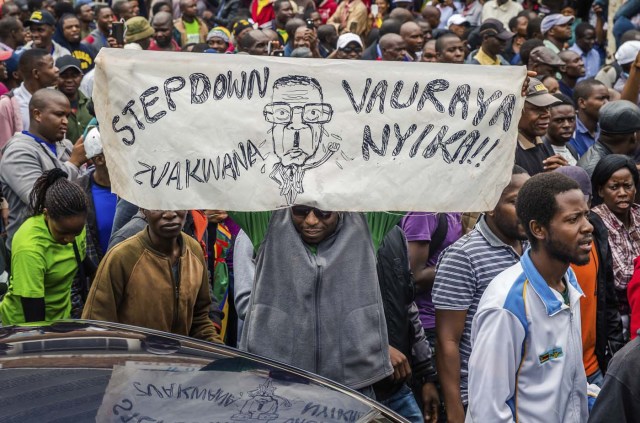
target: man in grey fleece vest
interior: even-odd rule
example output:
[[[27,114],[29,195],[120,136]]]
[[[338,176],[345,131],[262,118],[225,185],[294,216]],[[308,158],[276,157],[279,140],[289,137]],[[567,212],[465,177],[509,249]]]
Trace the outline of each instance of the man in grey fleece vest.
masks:
[[[393,373],[390,359],[386,325],[376,269],[376,251],[385,235],[401,217],[383,213],[364,213],[329,212],[306,206],[297,205],[290,208],[272,212],[244,213],[229,213],[251,239],[256,253],[256,272],[248,311],[245,320],[240,348],[278,360],[321,375],[372,396],[371,385]]]
[[[6,247],[10,249],[13,236],[29,214],[29,197],[36,179],[45,171],[54,168],[60,168],[67,172],[70,180],[75,180],[78,176],[80,166],[87,161],[82,141],[72,145],[70,141],[64,139],[67,127],[67,117],[70,113],[70,105],[68,99],[61,92],[51,89],[40,89],[34,93],[29,104],[30,121],[30,131],[16,132],[5,147],[0,162],[0,180],[3,194],[9,204],[9,224],[7,230]]]

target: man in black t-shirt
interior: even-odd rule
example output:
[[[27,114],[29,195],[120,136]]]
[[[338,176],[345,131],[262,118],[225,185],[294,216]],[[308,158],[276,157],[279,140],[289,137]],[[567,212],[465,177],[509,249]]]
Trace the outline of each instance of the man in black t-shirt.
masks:
[[[527,89],[524,108],[518,126],[518,140],[515,157],[515,163],[525,169],[532,176],[541,172],[553,170],[560,166],[567,165],[567,161],[561,156],[554,153],[549,147],[545,146],[541,137],[546,134],[550,121],[550,106],[561,101],[549,93],[545,86],[537,79],[531,78]]]

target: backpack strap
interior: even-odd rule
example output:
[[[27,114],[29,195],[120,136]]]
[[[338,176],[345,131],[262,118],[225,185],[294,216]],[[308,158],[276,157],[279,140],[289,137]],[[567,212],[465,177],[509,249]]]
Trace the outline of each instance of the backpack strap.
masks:
[[[447,217],[446,213],[437,213],[438,218],[438,222],[435,230],[431,238],[429,245],[429,258],[431,258],[435,252],[439,250],[443,243],[447,235],[448,231],[448,224]]]
[[[621,65],[616,61],[612,61],[611,65],[615,72],[615,81],[617,81],[623,72]]]

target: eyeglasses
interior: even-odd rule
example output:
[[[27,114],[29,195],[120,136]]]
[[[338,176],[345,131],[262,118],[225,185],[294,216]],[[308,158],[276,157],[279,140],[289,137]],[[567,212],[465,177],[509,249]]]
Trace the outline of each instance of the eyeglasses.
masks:
[[[285,102],[275,102],[266,105],[263,111],[263,115],[268,122],[276,124],[291,124],[294,113],[300,111],[302,122],[309,124],[320,124],[330,122],[333,112],[331,105],[323,103],[309,103],[302,106],[297,106],[291,107],[291,105]]]
[[[325,211],[312,207],[301,205],[296,205],[291,207],[292,215],[299,217],[307,217],[309,213],[313,211],[315,216],[320,219],[327,219],[331,217],[333,213],[332,211]]]

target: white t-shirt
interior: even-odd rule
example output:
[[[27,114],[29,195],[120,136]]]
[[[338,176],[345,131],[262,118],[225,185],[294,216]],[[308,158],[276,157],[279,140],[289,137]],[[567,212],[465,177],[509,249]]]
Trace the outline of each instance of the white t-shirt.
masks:
[[[566,159],[568,163],[568,165],[573,166],[577,165],[577,161],[566,146],[557,146],[552,144],[551,146],[555,154],[559,155]]]
[[[14,90],[14,95],[19,102],[20,108],[20,113],[23,125],[23,130],[29,130],[30,124],[29,105],[32,95],[26,88],[22,82],[19,87]]]

